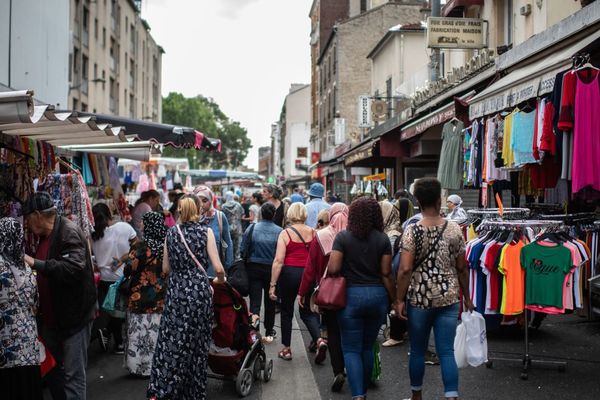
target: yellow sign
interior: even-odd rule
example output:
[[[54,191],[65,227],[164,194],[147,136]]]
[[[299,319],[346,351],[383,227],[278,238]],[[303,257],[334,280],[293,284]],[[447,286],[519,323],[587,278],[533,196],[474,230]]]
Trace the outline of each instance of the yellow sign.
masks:
[[[386,174],[384,173],[378,173],[380,174],[376,174],[363,177],[363,180],[366,181],[378,181],[385,180],[386,178]]]

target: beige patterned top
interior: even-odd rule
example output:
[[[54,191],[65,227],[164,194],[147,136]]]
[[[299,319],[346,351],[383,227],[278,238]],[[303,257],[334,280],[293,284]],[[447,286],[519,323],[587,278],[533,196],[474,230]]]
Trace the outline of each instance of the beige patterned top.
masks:
[[[444,225],[428,227],[417,224],[412,225],[407,228],[402,240],[402,249],[414,254],[415,258],[411,280],[408,292],[408,298],[411,305],[420,308],[434,308],[448,306],[459,302],[459,283],[456,268],[456,260],[465,250],[465,242],[460,227],[450,220],[443,234],[434,249],[429,249],[435,242]],[[426,261],[419,263],[426,256]]]

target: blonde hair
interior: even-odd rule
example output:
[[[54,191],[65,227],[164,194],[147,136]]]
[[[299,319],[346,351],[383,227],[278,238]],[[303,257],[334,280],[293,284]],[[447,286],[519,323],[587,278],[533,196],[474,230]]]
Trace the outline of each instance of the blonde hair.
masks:
[[[324,209],[319,212],[317,219],[317,226],[312,228],[318,229],[322,229],[328,226],[329,224],[329,209]],[[323,225],[321,226],[320,227],[318,221],[323,221]]]
[[[301,203],[294,203],[290,205],[290,206],[287,212],[287,220],[292,224],[297,223],[304,224],[307,218],[307,211],[305,205]]]
[[[196,222],[200,219],[199,210],[197,203],[191,196],[185,196],[180,199],[178,203],[179,223]]]

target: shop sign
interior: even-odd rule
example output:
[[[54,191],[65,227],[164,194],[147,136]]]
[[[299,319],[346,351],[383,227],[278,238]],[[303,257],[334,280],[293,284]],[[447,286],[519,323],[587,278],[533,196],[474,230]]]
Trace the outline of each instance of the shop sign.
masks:
[[[307,156],[308,151],[307,147],[298,147],[297,150],[297,157],[300,158],[306,158]]]
[[[320,152],[312,152],[311,155],[311,164],[314,164],[320,161]]]
[[[367,128],[371,127],[372,120],[371,117],[371,97],[368,95],[361,95],[358,99],[358,127],[363,128]]]
[[[427,24],[427,40],[429,48],[477,49],[487,47],[486,36],[487,25],[483,19],[463,18],[429,17]]]
[[[366,176],[371,174],[372,173],[372,169],[371,168],[359,167],[354,167],[350,168],[350,174],[353,176]]]
[[[452,102],[448,107],[438,112],[411,126],[406,128],[401,131],[400,141],[404,141],[411,138],[421,134],[431,127],[439,125],[451,119],[455,116],[455,108]]]
[[[351,145],[352,145],[351,141],[346,141],[346,142],[340,145],[335,148],[335,157],[338,157],[349,151],[351,149]]]
[[[363,177],[363,181],[381,181],[386,179],[386,174],[384,173],[380,173],[376,174]]]
[[[439,93],[465,80],[478,73],[482,70],[490,66],[494,59],[492,50],[485,50],[473,57],[463,66],[454,68],[445,75],[447,76],[430,83],[424,88],[415,92],[412,96],[414,103],[418,105],[437,95]]]
[[[362,160],[369,158],[373,156],[373,148],[371,144],[370,146],[366,148],[360,149],[354,152],[347,156],[344,160],[345,165],[349,165]]]

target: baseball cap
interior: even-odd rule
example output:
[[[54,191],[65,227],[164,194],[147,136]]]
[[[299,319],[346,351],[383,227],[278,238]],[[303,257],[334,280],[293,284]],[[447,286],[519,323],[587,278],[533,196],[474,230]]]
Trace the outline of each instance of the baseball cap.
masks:
[[[24,204],[22,208],[22,215],[26,216],[34,212],[39,211],[39,212],[48,211],[55,208],[54,202],[49,194],[45,192],[35,192]]]

